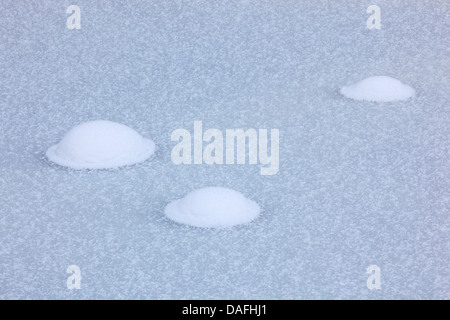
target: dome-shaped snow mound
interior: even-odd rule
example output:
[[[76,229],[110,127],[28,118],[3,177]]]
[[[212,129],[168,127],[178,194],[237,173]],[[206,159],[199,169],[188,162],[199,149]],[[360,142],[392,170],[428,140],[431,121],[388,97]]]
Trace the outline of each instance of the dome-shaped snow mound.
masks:
[[[416,91],[411,87],[394,78],[386,76],[376,76],[367,78],[356,83],[342,88],[339,93],[351,99],[362,101],[362,100],[380,102],[385,102],[401,100],[405,100],[414,96]]]
[[[155,145],[152,140],[144,138],[134,130],[124,125],[110,121],[100,120],[83,123],[72,128],[63,138],[59,143],[49,148],[46,153],[47,158],[51,161],[60,165],[76,169],[100,169],[117,168],[122,166],[135,164],[145,161],[154,153]]]
[[[176,200],[168,204],[165,209],[165,215],[169,218],[179,223],[200,227],[211,228],[222,228],[229,227],[250,222],[258,216],[260,212],[260,208],[257,203],[245,197],[240,193],[231,189],[219,187],[208,187],[200,189],[194,190],[181,199]]]

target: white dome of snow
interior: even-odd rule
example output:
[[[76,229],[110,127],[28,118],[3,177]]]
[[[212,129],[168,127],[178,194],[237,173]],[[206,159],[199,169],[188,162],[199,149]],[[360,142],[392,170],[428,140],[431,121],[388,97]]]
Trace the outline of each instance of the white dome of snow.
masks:
[[[168,204],[165,209],[165,215],[169,218],[179,223],[200,227],[211,228],[221,228],[235,226],[235,225],[248,223],[256,218],[260,212],[260,208],[257,203],[244,197],[241,193],[231,189],[220,187],[207,187],[192,191],[183,198],[174,201]]]
[[[154,152],[156,146],[152,140],[144,138],[134,130],[124,125],[110,121],[100,120],[83,123],[72,128],[63,138],[59,143],[49,148],[46,153],[47,158],[51,161],[60,165],[76,169],[102,169],[115,168],[142,162],[149,158]]]
[[[415,95],[415,90],[409,86],[394,78],[386,76],[373,76],[360,81],[351,85],[343,87],[340,91],[341,94],[352,99],[362,101],[362,100],[380,102],[384,102],[401,100],[405,100]]]

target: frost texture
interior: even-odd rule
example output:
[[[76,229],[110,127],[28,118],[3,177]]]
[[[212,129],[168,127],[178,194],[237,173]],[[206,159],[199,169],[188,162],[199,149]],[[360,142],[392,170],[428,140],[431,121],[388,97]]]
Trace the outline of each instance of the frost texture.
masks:
[[[409,86],[394,78],[386,76],[374,76],[362,80],[349,86],[343,87],[340,91],[341,94],[349,98],[360,101],[367,100],[365,101],[384,102],[403,100],[407,100],[415,95],[415,90]]]
[[[199,227],[212,228],[216,228],[229,227],[250,222],[256,218],[260,213],[260,209],[257,203],[244,197],[241,193],[227,188],[217,187],[208,187],[192,191],[183,198],[172,202],[166,206],[165,211],[166,216],[175,221],[180,223]]]
[[[449,153],[450,147],[449,0],[379,0],[382,22],[381,31],[366,28],[368,2],[352,0],[334,1],[173,0],[169,1],[116,0],[34,1],[0,0],[0,299],[411,299],[450,299],[450,195]],[[97,118],[125,124],[155,142],[157,149],[151,161],[114,170],[70,170],[48,162],[44,153],[75,125]],[[169,156],[177,142],[171,140],[172,131],[182,128],[192,132],[194,120],[202,120],[204,129],[280,129],[280,166],[277,175],[261,176],[259,165],[175,165]],[[236,190],[255,201],[263,210],[257,219],[247,224],[217,229],[185,227],[168,219],[163,212],[168,203],[204,186],[220,186]],[[392,75],[417,90],[416,98],[390,103],[372,103],[347,99],[338,93],[341,87],[373,75]],[[66,29],[66,8],[73,3],[81,8],[81,30]],[[366,288],[367,266],[374,264],[381,268],[381,291]],[[71,265],[79,266],[82,278],[80,290],[67,290],[67,268]]]
[[[60,165],[76,169],[100,169],[117,168],[122,166],[135,164],[145,161],[154,153],[155,145],[152,140],[144,138],[131,128],[121,124],[103,120],[97,120],[83,123],[72,128],[63,138],[59,143],[49,148],[46,154],[48,159]]]

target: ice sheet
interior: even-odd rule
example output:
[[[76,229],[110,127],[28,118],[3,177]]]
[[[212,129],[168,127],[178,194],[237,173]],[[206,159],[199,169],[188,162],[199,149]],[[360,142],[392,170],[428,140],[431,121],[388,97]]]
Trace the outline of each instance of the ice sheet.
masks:
[[[0,1],[0,299],[98,299],[103,298],[189,299],[397,299],[450,298],[449,217],[450,208],[449,145],[449,1],[376,1],[381,10],[381,30],[370,30],[366,28],[367,5],[357,1],[116,1]],[[158,145],[153,160],[118,170],[74,171],[46,162],[44,152],[75,125],[97,118],[126,124]],[[182,127],[192,132],[194,120],[203,121],[203,127],[222,130],[238,128],[280,129],[280,167],[277,175],[261,176],[258,165],[174,165],[171,160],[171,132]],[[209,230],[179,225],[164,217],[165,205],[195,189],[212,185],[224,186],[248,194],[263,208],[260,217],[250,224],[224,230]],[[416,90],[415,98],[405,101],[381,104],[349,100],[339,94],[340,87],[380,73],[400,79]],[[81,30],[68,30],[66,8],[73,3],[81,8]],[[67,266],[79,265],[82,277],[80,291],[66,288]],[[369,290],[366,285],[368,265],[381,267],[381,290]]]

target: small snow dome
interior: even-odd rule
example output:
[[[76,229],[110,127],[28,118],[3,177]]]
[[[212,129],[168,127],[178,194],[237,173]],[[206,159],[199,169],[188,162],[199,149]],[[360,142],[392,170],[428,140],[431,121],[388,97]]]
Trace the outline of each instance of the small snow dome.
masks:
[[[195,190],[187,194],[184,198],[176,200],[168,204],[165,209],[165,215],[178,223],[207,228],[223,228],[248,223],[256,218],[260,212],[260,208],[257,203],[245,197],[240,193],[231,189],[220,187],[207,187]]]
[[[364,100],[378,102],[385,102],[403,100],[409,99],[415,95],[415,90],[409,86],[394,78],[386,76],[373,76],[351,85],[344,87],[340,90],[340,93],[348,98],[361,101]]]
[[[60,165],[76,169],[100,169],[117,168],[122,166],[135,164],[145,161],[154,153],[155,145],[152,140],[144,138],[134,130],[124,125],[110,121],[100,120],[83,123],[72,128],[63,138],[59,143],[49,148],[46,155],[49,160]]]

